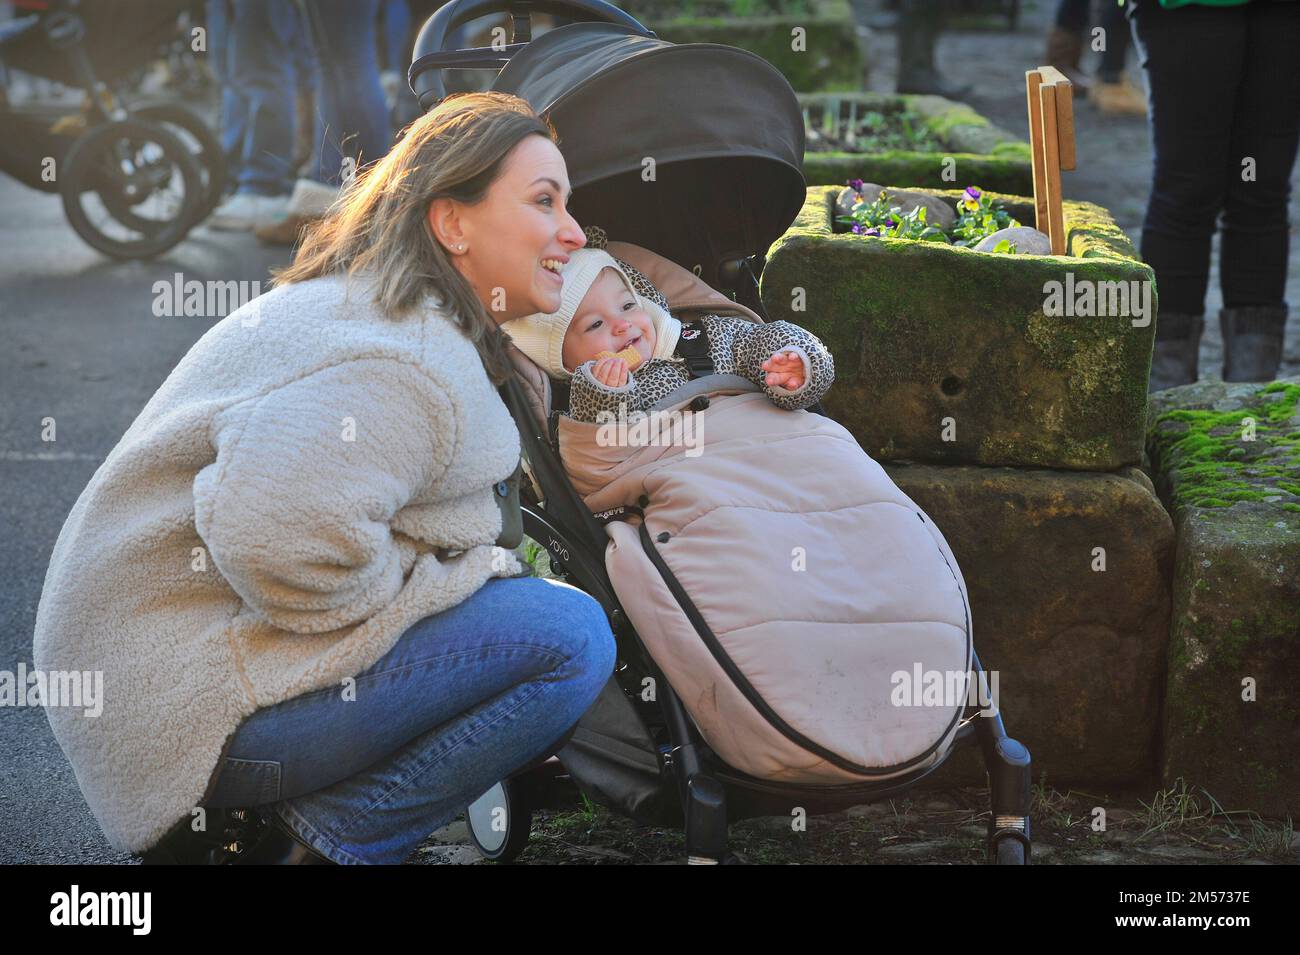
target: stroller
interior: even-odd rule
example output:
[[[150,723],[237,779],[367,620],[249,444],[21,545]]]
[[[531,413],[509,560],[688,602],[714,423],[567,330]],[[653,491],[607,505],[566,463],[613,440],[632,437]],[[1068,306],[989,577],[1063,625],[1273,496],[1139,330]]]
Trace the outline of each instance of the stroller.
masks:
[[[442,69],[499,69],[492,87],[527,99],[558,130],[574,194],[570,207],[578,221],[601,226],[648,262],[667,261],[699,279],[716,298],[767,322],[758,291],[767,248],[790,226],[804,201],[802,114],[783,75],[754,54],[717,44],[668,44],[623,11],[601,0],[458,0],[435,12],[420,32],[408,77],[424,111],[445,96]],[[509,861],[527,844],[532,809],[570,805],[573,784],[587,797],[646,824],[684,826],[689,864],[735,864],[727,843],[727,822],[804,807],[809,814],[832,812],[898,795],[935,771],[955,749],[979,741],[990,782],[989,861],[1025,865],[1030,859],[1030,758],[1025,746],[1007,736],[997,709],[969,703],[955,707],[949,727],[909,763],[871,768],[854,764],[854,781],[820,785],[757,777],[728,764],[703,737],[691,711],[647,648],[607,572],[608,523],[628,515],[593,514],[569,479],[559,456],[558,417],[567,407],[567,390],[512,348],[518,374],[499,390],[520,429],[528,484],[523,497],[524,533],[545,548],[555,575],[591,595],[603,606],[618,644],[618,666],[601,694],[552,757],[514,774],[467,807],[466,818],[477,848],[488,860]],[[501,49],[444,50],[446,39],[463,22],[509,9],[515,41]],[[692,409],[706,408],[712,395],[737,393],[737,377],[712,374],[712,363],[698,353],[690,358]],[[638,188],[644,156],[654,156],[661,182],[652,202]],[[572,21],[531,40],[532,12],[568,17]],[[672,591],[704,642],[712,636],[679,583]],[[966,629],[967,652],[975,679],[984,679]],[[642,698],[647,679],[658,688],[653,701]],[[785,725],[772,713],[768,729]]]
[[[25,0],[21,7],[30,11],[0,26],[0,170],[35,190],[60,194],[69,224],[88,245],[116,259],[151,258],[173,247],[220,202],[226,185],[226,162],[218,141],[200,117],[176,102],[139,102],[126,106],[118,91],[145,65],[180,41],[179,20],[193,4],[187,0],[97,0],[82,9],[77,0]],[[57,103],[9,103],[9,70],[15,69],[85,91],[85,103],[80,109]]]

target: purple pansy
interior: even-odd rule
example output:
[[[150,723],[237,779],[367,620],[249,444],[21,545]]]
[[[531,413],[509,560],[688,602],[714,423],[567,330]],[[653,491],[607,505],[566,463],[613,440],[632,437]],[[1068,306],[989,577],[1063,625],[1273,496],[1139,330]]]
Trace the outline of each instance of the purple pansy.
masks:
[[[848,184],[855,192],[860,193],[862,192],[864,181],[860,179],[851,179]]]
[[[965,194],[972,199],[978,201],[981,196],[981,191],[977,188],[973,186],[968,186],[965,190]]]

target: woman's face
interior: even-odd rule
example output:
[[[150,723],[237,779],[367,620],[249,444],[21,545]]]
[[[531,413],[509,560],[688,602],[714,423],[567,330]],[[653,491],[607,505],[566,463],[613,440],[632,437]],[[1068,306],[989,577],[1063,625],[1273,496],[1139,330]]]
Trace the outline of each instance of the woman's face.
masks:
[[[536,313],[554,313],[561,305],[562,277],[542,263],[567,262],[569,253],[586,245],[586,238],[577,222],[566,210],[570,189],[562,153],[549,138],[535,134],[526,136],[507,156],[501,173],[479,205],[467,205],[442,198],[432,203],[429,213],[435,236],[451,238],[446,247],[455,266],[470,283],[497,324]],[[441,217],[444,231],[433,223]],[[456,243],[464,243],[464,251],[457,252]]]

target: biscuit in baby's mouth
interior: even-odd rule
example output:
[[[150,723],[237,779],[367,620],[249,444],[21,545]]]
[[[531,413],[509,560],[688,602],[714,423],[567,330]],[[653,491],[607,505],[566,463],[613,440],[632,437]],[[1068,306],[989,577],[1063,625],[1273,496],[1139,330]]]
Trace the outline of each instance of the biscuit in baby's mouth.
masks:
[[[642,360],[640,353],[636,350],[634,346],[630,345],[618,353],[616,353],[606,350],[599,351],[596,356],[597,360],[606,358],[615,357],[623,358],[627,364],[630,371],[638,367]]]

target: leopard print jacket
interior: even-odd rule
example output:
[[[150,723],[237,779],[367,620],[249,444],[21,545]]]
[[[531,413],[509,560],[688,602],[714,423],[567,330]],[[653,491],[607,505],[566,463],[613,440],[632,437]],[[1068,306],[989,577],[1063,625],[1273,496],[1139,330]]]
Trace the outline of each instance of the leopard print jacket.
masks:
[[[834,381],[833,357],[820,340],[805,329],[785,321],[756,324],[745,319],[708,314],[700,319],[708,336],[710,357],[717,373],[738,374],[761,386],[776,406],[786,410],[801,410],[821,400]],[[632,373],[624,386],[615,389],[598,382],[592,374],[594,359],[578,367],[571,380],[569,416],[575,420],[596,423],[601,412],[630,419],[691,380],[685,361],[677,356],[670,359],[650,359]],[[761,365],[776,352],[790,348],[802,358],[805,382],[797,391],[767,385]],[[667,309],[667,301],[640,271],[622,260],[615,258],[639,293]],[[603,229],[589,225],[585,230],[589,247],[604,249],[607,239]]]

